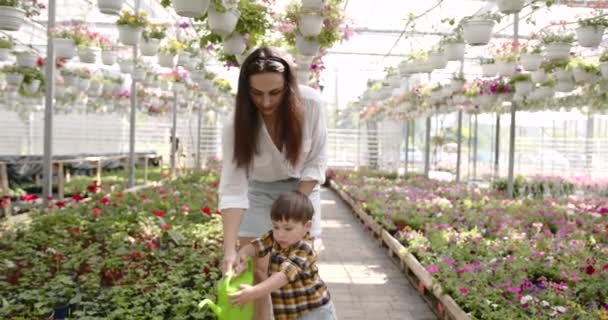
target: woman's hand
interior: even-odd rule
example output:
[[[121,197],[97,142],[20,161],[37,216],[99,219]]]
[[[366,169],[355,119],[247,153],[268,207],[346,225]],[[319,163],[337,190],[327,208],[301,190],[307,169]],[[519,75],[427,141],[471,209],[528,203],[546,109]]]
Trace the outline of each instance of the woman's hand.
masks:
[[[225,252],[224,255],[222,269],[223,273],[226,274],[234,272],[236,265],[237,267],[238,261],[238,257],[236,251],[231,251],[229,252]]]

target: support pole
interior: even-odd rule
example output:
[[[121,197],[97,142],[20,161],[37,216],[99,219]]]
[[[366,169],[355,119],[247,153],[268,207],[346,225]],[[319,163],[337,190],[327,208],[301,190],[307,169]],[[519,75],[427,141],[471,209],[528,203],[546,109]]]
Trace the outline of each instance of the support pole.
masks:
[[[586,145],[585,155],[586,171],[588,176],[591,177],[593,170],[592,156],[593,150],[594,126],[594,116],[589,111],[587,116],[586,131],[586,142],[585,147]]]
[[[409,162],[409,142],[410,120],[406,120],[405,125],[405,140],[404,161],[404,178],[405,178],[408,172]]]
[[[170,170],[171,178],[175,178],[176,156],[177,148],[176,129],[177,115],[177,111],[178,95],[176,90],[174,90],[174,101],[172,111],[172,118],[171,139],[171,143],[170,166]]]
[[[430,162],[430,144],[431,136],[430,138],[431,132],[431,117],[427,115],[426,119],[426,123],[425,144],[425,159],[424,170],[424,174],[426,178],[429,178]]]
[[[53,195],[52,189],[53,173],[52,163],[53,151],[52,147],[53,121],[54,90],[55,60],[55,56],[52,33],[55,27],[56,13],[56,0],[48,0],[48,7],[47,42],[47,62],[45,65],[45,79],[48,79],[45,83],[44,138],[43,171],[43,184],[42,189],[44,199],[50,199]]]
[[[511,115],[509,149],[508,179],[508,183],[507,194],[510,198],[514,196],[514,164],[515,142],[516,118],[517,104],[513,100],[511,107]],[[514,27],[514,33],[513,40],[518,41],[519,18],[519,14],[515,12],[513,25]]]
[[[460,182],[461,174],[461,160],[462,138],[462,117],[463,113],[461,109],[458,112],[458,118],[457,123],[458,121],[457,138],[457,153],[456,174],[456,182]]]
[[[130,98],[131,108],[130,112],[129,137],[129,152],[127,173],[128,179],[128,188],[133,188],[135,185],[135,128],[136,112],[137,100],[136,81],[132,75],[131,92]],[[137,44],[133,46],[132,64],[134,69],[137,62],[138,56],[138,46]],[[134,11],[136,15],[140,8],[140,0],[135,0],[135,6]]]
[[[473,154],[473,180],[477,180],[477,168],[478,148],[478,114],[475,114],[474,119],[475,123],[474,124],[474,135]]]
[[[495,138],[495,142],[494,147],[495,147],[494,170],[494,179],[497,179],[499,176],[499,168],[500,146],[500,113],[497,113],[496,118]]]
[[[199,99],[198,117],[197,122],[197,140],[196,161],[196,169],[199,170],[202,168],[201,155],[201,148],[202,144],[201,144],[202,122],[202,107],[203,105],[202,100],[202,96],[200,101]]]

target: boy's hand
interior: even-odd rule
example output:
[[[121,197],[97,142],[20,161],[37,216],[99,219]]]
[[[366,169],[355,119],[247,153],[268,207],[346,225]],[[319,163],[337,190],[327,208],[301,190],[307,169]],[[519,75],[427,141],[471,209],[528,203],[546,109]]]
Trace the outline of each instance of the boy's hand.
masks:
[[[235,293],[229,295],[230,303],[236,306],[241,306],[253,301],[257,298],[256,293],[256,291],[253,286],[247,285],[240,285],[240,287],[238,287],[242,290]]]
[[[247,258],[249,258],[249,257],[246,252],[245,253],[243,249],[238,253],[234,269],[235,275],[239,275],[240,274],[244,271],[248,269]]]

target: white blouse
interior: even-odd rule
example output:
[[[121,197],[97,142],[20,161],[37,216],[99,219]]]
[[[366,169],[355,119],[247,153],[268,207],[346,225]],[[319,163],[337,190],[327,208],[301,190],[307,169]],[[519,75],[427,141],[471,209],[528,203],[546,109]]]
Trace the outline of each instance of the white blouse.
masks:
[[[265,182],[279,181],[294,177],[306,181],[318,181],[321,185],[325,180],[325,172],[327,159],[326,152],[326,139],[327,135],[324,112],[324,103],[319,93],[310,87],[300,85],[299,88],[302,107],[305,121],[302,154],[301,158],[294,167],[286,158],[284,150],[280,152],[273,142],[263,121],[258,135],[259,153],[254,155],[253,164],[248,177],[245,168],[237,168],[233,159],[234,137],[234,114],[230,115],[223,128],[222,157],[222,168],[219,187],[219,209],[234,208],[249,209],[248,194],[248,179]]]

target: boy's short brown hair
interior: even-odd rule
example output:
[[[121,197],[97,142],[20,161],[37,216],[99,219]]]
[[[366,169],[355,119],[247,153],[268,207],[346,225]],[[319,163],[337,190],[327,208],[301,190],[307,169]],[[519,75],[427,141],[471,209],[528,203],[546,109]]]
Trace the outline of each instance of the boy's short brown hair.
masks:
[[[305,223],[313,219],[314,209],[311,201],[306,195],[298,191],[292,191],[281,194],[273,204],[271,211],[271,221],[291,221]]]

